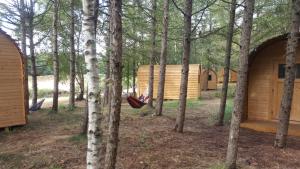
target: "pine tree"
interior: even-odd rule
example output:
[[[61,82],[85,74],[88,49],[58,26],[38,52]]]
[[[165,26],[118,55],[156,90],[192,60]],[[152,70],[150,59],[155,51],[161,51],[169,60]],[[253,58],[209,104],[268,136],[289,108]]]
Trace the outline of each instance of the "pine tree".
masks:
[[[230,12],[230,16],[227,33],[226,50],[224,72],[222,90],[220,105],[219,114],[217,125],[221,126],[223,125],[225,110],[226,106],[227,94],[229,79],[230,67],[230,63],[232,47],[233,36],[235,19],[236,1],[237,0],[232,0],[231,3]]]
[[[286,57],[285,78],[284,82],[283,93],[281,103],[279,114],[279,119],[274,146],[280,148],[282,148],[286,146],[287,137],[289,124],[290,115],[292,103],[294,90],[294,83],[296,75],[295,76],[296,70],[295,62],[296,60],[296,51],[298,44],[299,36],[300,14],[300,0],[293,0],[292,7],[292,14],[291,31],[288,40],[286,52]]]
[[[226,167],[230,169],[235,169],[236,167],[237,153],[238,145],[239,131],[242,114],[244,109],[246,94],[247,90],[246,90],[248,74],[248,60],[250,45],[252,27],[254,8],[255,0],[245,0],[245,7],[243,16],[243,20],[241,38],[241,45],[239,57],[239,68],[237,86],[235,98],[234,103],[234,108],[232,116],[229,135],[227,152],[226,159]]]
[[[156,115],[158,115],[158,116],[162,115],[162,111],[164,98],[164,91],[166,67],[166,61],[168,45],[168,34],[169,16],[169,0],[164,0],[164,5],[163,23],[163,27],[162,42],[160,60],[160,70],[158,88],[157,98],[156,111]]]
[[[191,30],[192,4],[193,6],[192,0],[185,0],[184,20],[184,24],[183,45],[183,49],[181,79],[180,88],[179,107],[179,111],[177,112],[175,128],[175,131],[178,132],[182,133],[183,131],[185,117],[186,105],[187,90],[188,84],[189,67],[189,63],[191,48]]]

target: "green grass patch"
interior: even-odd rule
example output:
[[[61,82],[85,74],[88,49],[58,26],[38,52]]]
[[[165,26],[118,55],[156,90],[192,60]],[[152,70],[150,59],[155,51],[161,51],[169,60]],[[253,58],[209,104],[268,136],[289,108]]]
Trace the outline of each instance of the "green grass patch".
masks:
[[[177,109],[179,105],[179,100],[172,100],[168,101],[165,101],[163,107],[164,105],[164,109]],[[190,99],[188,99],[186,105],[187,108],[191,108],[190,109],[199,107],[201,104],[200,100]]]
[[[77,134],[79,135],[75,135],[69,138],[70,143],[71,142],[78,143],[86,143],[87,139],[87,138],[86,134]]]
[[[230,122],[233,110],[233,108],[234,104],[233,99],[228,99],[226,103],[225,113],[224,118],[224,123],[228,123]]]
[[[235,97],[236,85],[234,84],[229,84],[227,92],[227,98],[234,98]],[[218,90],[215,94],[215,97],[220,98],[221,98],[221,94],[222,90]]]
[[[140,146],[146,149],[152,148],[151,147],[151,145],[147,142],[150,137],[146,132],[147,131],[142,131],[139,136],[138,141]]]
[[[0,156],[0,164],[2,163],[6,165],[7,165],[8,169],[10,165],[11,168],[20,168],[22,165],[22,160],[24,159],[24,155],[20,154],[10,153],[1,153]],[[5,165],[4,167],[6,167]]]
[[[233,110],[233,105],[234,107],[233,103],[234,105],[233,99],[227,99],[225,111],[224,118],[224,124],[229,124],[230,122]],[[217,112],[212,113],[208,120],[209,122],[209,124],[214,125],[218,119],[218,115],[219,111],[218,113],[219,110],[215,111]]]
[[[226,165],[223,163],[219,163],[215,164],[208,168],[211,169],[226,169]]]
[[[53,90],[51,89],[39,89],[38,92],[38,98],[52,97],[53,95]],[[68,96],[68,93],[70,92],[66,91],[60,91],[59,94],[59,96]],[[33,90],[31,89],[29,89],[29,97],[32,97]]]
[[[51,166],[50,165],[49,169],[62,169],[64,168],[58,165],[59,164],[55,164]]]

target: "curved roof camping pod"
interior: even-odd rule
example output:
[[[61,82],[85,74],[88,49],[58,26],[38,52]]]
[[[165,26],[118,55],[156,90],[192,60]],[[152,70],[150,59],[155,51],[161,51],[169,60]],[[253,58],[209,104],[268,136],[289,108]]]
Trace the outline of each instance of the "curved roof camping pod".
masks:
[[[235,70],[231,69],[230,68],[229,78],[229,82],[232,83],[236,83],[237,81],[237,72]],[[218,72],[218,83],[223,83],[224,75],[224,68],[221,68]]]
[[[285,73],[285,55],[288,35],[284,34],[265,41],[250,53],[249,62],[248,82],[246,103],[243,118],[244,122],[240,126],[262,131],[269,132],[276,132],[276,130],[280,105],[283,92],[283,88]],[[291,124],[289,130],[289,135],[296,135],[300,136],[300,86],[300,44],[299,41],[296,53],[296,58],[297,76],[295,82],[294,93],[290,121]]]
[[[205,90],[205,85],[206,81],[208,83],[207,90],[215,90],[217,89],[217,85],[218,79],[217,75],[215,71],[211,69],[209,69],[208,76],[207,78],[207,70],[205,69],[203,69],[201,75],[201,89],[204,90]]]
[[[27,121],[27,117],[28,109],[26,105],[26,92],[25,88],[26,86],[24,72],[24,64],[23,56],[14,40],[2,30],[0,28],[0,82],[1,80],[0,87],[0,128],[20,125],[24,125]]]
[[[179,99],[180,92],[180,88],[181,74],[182,65],[166,65],[165,86],[164,99],[176,100]],[[188,87],[187,98],[190,99],[198,99],[200,96],[201,87],[200,84],[201,68],[199,64],[190,64],[189,66]],[[143,94],[147,89],[148,88],[149,74],[149,65],[141,65],[138,70],[137,75],[138,94],[139,96]],[[153,96],[156,100],[157,95],[159,76],[159,65],[155,65],[154,68],[154,77]]]

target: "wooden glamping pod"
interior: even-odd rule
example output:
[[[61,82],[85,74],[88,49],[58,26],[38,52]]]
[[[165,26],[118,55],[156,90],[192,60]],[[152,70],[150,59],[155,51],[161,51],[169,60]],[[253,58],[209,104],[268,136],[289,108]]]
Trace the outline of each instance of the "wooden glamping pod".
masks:
[[[180,65],[167,65],[166,68],[165,84],[165,88],[164,99],[179,99],[180,91],[181,72],[182,66]],[[199,64],[190,64],[189,67],[188,87],[187,98],[190,99],[195,99],[199,98],[201,89],[200,88],[200,69],[201,69]],[[143,65],[139,67],[137,75],[138,95],[147,94],[149,77],[149,65]],[[157,95],[159,76],[159,65],[155,65],[154,68],[154,88],[153,97],[157,99]]]
[[[285,71],[285,54],[287,43],[287,35],[282,35],[266,41],[263,43],[250,53],[247,96],[245,110],[243,117],[244,122],[240,125],[243,127],[249,128],[260,131],[271,132],[276,132],[278,118],[278,114],[282,97]],[[297,66],[297,77],[295,81],[294,93],[290,121],[289,135],[296,135],[300,136],[300,65],[300,47],[298,43],[296,60]]]
[[[0,87],[0,128],[1,128],[26,124],[27,118],[26,119],[27,113],[25,101],[25,86],[24,73],[23,58],[21,53],[18,47],[12,38],[5,33],[5,32],[0,29],[0,82],[1,80]]]
[[[207,82],[207,90],[216,90],[217,88],[217,84],[218,80],[217,80],[218,78],[216,72],[210,69],[208,74],[208,78],[207,75],[207,70],[203,69],[202,71],[201,78],[201,89],[204,90],[205,90],[205,85],[206,85],[205,83]]]
[[[234,70],[230,70],[229,79],[229,83],[236,83],[237,81],[237,72]],[[224,75],[224,69],[222,68],[218,73],[218,83],[223,83]]]

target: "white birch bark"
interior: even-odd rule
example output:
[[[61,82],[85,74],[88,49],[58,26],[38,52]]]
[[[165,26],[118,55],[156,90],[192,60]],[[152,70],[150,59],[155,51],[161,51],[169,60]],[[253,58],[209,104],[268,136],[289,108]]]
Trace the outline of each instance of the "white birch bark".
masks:
[[[101,155],[100,152],[102,137],[102,132],[100,126],[101,119],[100,104],[99,75],[98,61],[96,57],[95,21],[94,13],[96,2],[96,0],[82,0],[83,10],[83,19],[82,26],[84,43],[84,51],[86,66],[87,73],[88,93],[88,132],[87,136],[88,140],[87,151],[87,169],[98,169],[101,167],[100,162]]]

